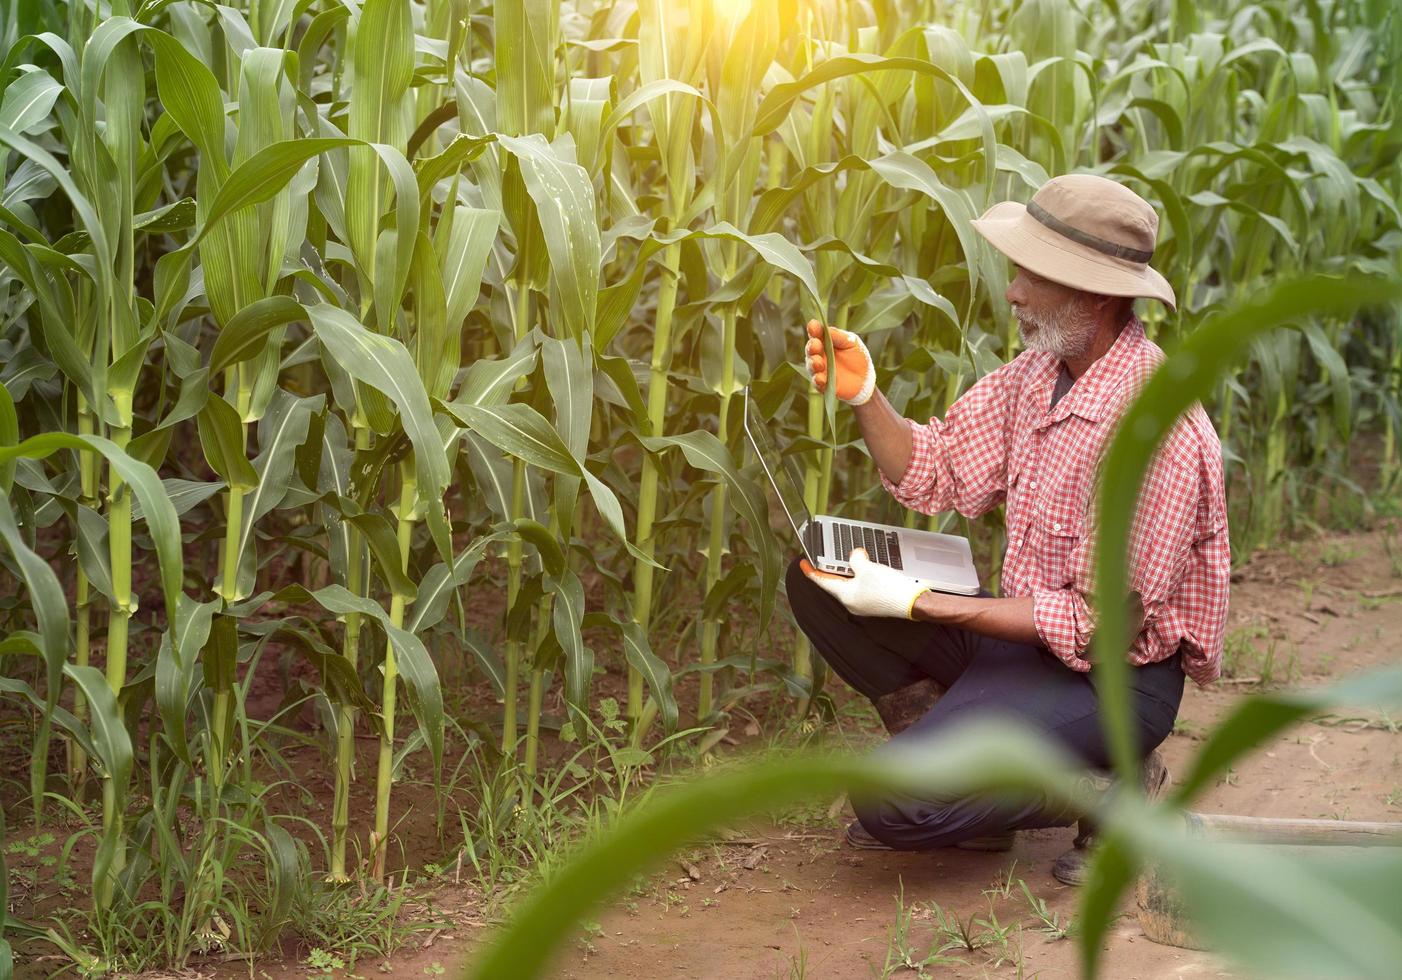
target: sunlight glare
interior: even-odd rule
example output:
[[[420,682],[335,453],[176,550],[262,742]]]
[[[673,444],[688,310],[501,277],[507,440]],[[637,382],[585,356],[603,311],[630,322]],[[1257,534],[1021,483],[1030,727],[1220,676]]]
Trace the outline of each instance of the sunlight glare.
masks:
[[[752,0],[711,0],[717,17],[733,25],[739,24],[749,12]]]

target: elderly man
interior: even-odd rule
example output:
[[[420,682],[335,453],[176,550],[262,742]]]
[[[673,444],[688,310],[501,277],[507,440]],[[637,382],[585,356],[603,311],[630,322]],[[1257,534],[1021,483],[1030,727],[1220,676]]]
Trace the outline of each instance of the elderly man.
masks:
[[[1051,179],[1025,205],[1007,201],[993,207],[973,226],[1017,266],[1006,292],[1026,351],[972,385],[940,418],[923,425],[901,417],[876,387],[874,366],[859,336],[833,329],[834,367],[827,367],[818,321],[808,323],[807,366],[820,391],[831,380],[854,412],[883,484],[904,505],[927,515],[952,509],[974,518],[1004,503],[1007,532],[1001,598],[965,597],[924,590],[902,574],[854,552],[852,578],[815,571],[804,559],[790,565],[786,587],[797,622],[838,675],[872,700],[895,745],[937,739],[952,721],[978,713],[1010,715],[1034,726],[1086,763],[1089,778],[1107,787],[1109,764],[1088,657],[1095,624],[1089,603],[1094,535],[1090,522],[1097,464],[1134,394],[1164,357],[1133,312],[1135,296],[1175,304],[1171,285],[1148,264],[1156,242],[1157,214],[1138,194],[1105,177],[1074,173]],[[1135,726],[1145,792],[1154,799],[1170,779],[1156,749],[1174,726],[1186,675],[1205,686],[1219,675],[1228,592],[1229,552],[1219,439],[1200,405],[1193,406],[1165,439],[1142,489],[1131,544],[1131,587],[1138,600],[1140,627],[1130,651]],[[948,845],[1006,850],[1016,829],[1069,825],[1074,818],[1037,801],[1014,805],[1005,799],[888,796],[854,802],[857,817],[846,833],[852,846],[916,850]],[[1094,827],[1083,815],[1074,846],[1055,862],[1053,875],[1069,884],[1080,883]]]

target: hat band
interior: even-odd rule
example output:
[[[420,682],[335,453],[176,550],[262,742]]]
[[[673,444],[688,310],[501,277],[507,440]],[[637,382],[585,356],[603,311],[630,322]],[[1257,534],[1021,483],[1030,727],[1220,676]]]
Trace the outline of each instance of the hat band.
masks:
[[[1148,250],[1136,249],[1109,241],[1076,228],[1066,223],[1052,215],[1034,201],[1029,201],[1026,207],[1028,214],[1049,229],[1065,237],[1109,256],[1147,264],[1153,254],[1153,249]]]

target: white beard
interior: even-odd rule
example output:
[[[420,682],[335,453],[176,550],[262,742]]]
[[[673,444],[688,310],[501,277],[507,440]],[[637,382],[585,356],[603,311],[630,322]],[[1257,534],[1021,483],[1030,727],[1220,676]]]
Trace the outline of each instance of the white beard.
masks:
[[[1090,351],[1094,333],[1092,321],[1078,301],[1058,307],[1053,313],[1040,315],[1013,304],[1013,312],[1019,323],[1019,335],[1026,349],[1052,354],[1062,360],[1077,359]],[[1029,325],[1036,329],[1030,335],[1027,329]]]

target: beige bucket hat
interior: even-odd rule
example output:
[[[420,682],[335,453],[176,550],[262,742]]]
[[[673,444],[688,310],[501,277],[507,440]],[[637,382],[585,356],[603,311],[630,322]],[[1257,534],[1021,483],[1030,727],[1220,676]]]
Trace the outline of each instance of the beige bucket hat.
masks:
[[[1105,295],[1156,298],[1174,310],[1176,296],[1168,281],[1148,264],[1157,241],[1158,216],[1150,204],[1130,189],[1106,177],[1090,174],[1069,174],[1052,178],[1039,188],[1027,205],[1015,202],[999,202],[971,225],[1011,261],[1045,278],[1073,288]]]

